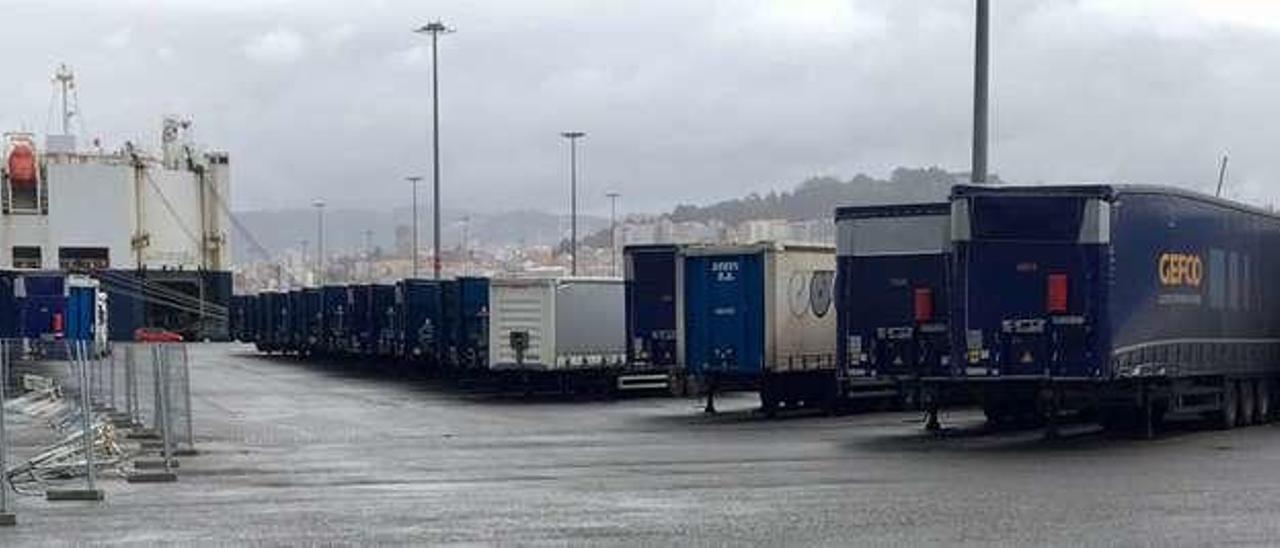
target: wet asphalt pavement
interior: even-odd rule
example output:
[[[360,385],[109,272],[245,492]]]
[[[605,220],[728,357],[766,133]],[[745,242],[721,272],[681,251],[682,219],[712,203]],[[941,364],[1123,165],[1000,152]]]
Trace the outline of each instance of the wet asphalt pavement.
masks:
[[[1280,427],[1266,426],[1222,432],[1193,427],[1177,428],[1152,441],[1118,439],[1082,427],[1063,440],[1045,441],[1035,431],[982,433],[980,414],[962,410],[943,417],[955,430],[939,439],[922,433],[915,413],[874,413],[832,417],[808,416],[766,420],[754,414],[755,395],[724,398],[719,416],[703,416],[693,400],[653,398],[558,403],[486,396],[430,383],[410,383],[280,359],[256,358],[243,346],[207,345],[193,350],[193,395],[199,456],[182,459],[177,484],[130,485],[117,478],[105,479],[105,503],[52,502],[26,497],[18,499],[19,527],[0,529],[0,546],[44,546],[60,544],[254,544],[279,545],[493,543],[701,545],[1006,544],[1275,543],[1280,540]]]

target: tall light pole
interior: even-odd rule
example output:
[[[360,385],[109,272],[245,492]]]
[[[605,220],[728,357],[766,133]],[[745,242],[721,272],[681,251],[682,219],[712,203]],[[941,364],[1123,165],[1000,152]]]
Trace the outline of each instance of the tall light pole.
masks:
[[[616,209],[617,199],[622,195],[617,192],[609,192],[605,194],[610,200],[610,254],[611,276],[617,277],[617,243],[616,230],[617,226],[616,219]]]
[[[570,131],[568,132],[562,132],[560,135],[570,141],[571,193],[571,232],[570,243],[571,265],[571,275],[577,276],[577,208],[576,189],[577,185],[576,180],[577,167],[576,156],[576,144],[578,139],[587,135],[583,132],[577,131]]]
[[[418,209],[418,183],[422,180],[422,176],[410,176],[405,179],[411,182],[412,188],[412,225],[411,246],[412,276],[416,279],[419,275],[419,244],[418,240],[419,232]]]
[[[324,210],[326,203],[320,199],[315,199],[312,204],[317,212],[317,285],[323,285],[325,274],[324,269],[325,265],[324,246]]]
[[[988,114],[989,14],[989,0],[976,0],[975,65],[974,69],[973,138],[972,151],[971,182],[979,184],[986,182],[987,178]]]
[[[419,33],[427,33],[431,35],[432,51],[432,79],[433,159],[433,273],[435,279],[439,279],[441,275],[440,235],[441,230],[439,135],[438,62],[437,63],[438,39],[440,34],[451,33],[455,30],[447,27],[438,19],[416,30]]]

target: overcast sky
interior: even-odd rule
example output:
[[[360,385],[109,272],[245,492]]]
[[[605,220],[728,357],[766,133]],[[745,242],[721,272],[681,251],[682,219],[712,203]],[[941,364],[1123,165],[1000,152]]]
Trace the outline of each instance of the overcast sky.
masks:
[[[0,127],[44,132],[50,124],[51,75],[58,62],[70,63],[77,73],[84,134],[114,147],[129,138],[156,148],[161,115],[178,112],[195,120],[197,140],[232,153],[236,209],[301,207],[318,195],[337,205],[387,207],[408,202],[407,173],[429,173],[429,40],[409,30],[438,16],[458,31],[440,39],[442,143],[445,207],[567,209],[568,151],[558,132],[581,129],[581,202],[586,212],[607,212],[606,190],[622,192],[625,211],[649,211],[790,186],[809,175],[883,174],[898,165],[968,170],[973,29],[971,0],[354,1],[300,0],[1,0],[0,40],[6,47]],[[1261,203],[1280,199],[1280,3],[1266,0],[994,0],[991,171],[1018,182],[1102,180],[1177,184],[1211,190],[1220,153],[1230,152],[1230,194]]]

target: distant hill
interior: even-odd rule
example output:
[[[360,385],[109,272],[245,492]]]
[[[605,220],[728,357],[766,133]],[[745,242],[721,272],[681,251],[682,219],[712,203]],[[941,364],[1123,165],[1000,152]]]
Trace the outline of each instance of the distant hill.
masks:
[[[831,177],[815,177],[800,183],[793,191],[760,195],[754,193],[743,198],[722,201],[705,206],[679,205],[670,214],[671,219],[678,222],[719,220],[730,224],[755,219],[805,220],[832,217],[835,207],[847,205],[868,205],[916,201],[944,201],[953,183],[962,182],[963,175],[954,174],[937,167],[921,168],[896,168],[887,180],[860,174],[845,182]]]

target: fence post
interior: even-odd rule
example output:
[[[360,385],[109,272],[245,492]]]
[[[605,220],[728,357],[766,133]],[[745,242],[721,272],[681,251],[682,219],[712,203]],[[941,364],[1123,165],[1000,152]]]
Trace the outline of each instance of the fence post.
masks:
[[[183,413],[185,418],[185,446],[178,449],[177,454],[181,456],[192,456],[198,454],[194,444],[193,410],[191,404],[190,373],[188,347],[185,343],[179,343],[174,347],[180,350],[181,361],[180,366],[180,379],[178,383],[178,388],[184,401]]]
[[[11,526],[16,525],[16,516],[11,507],[8,493],[9,483],[7,476],[8,465],[7,463],[8,439],[5,427],[5,418],[4,403],[6,399],[6,387],[9,381],[9,341],[0,341],[0,526]]]
[[[172,470],[175,464],[172,449],[172,438],[168,381],[169,377],[164,358],[164,350],[160,344],[148,344],[151,356],[154,400],[152,408],[153,414],[152,427],[160,439],[161,461],[138,459],[134,461],[134,470],[151,469],[161,469],[153,472],[136,471],[127,475],[127,481],[133,483],[175,482],[177,478]]]
[[[51,501],[66,500],[103,500],[104,496],[103,492],[96,488],[95,435],[93,425],[90,389],[91,375],[88,368],[88,359],[85,341],[74,340],[69,342],[63,341],[72,376],[78,377],[81,423],[83,431],[82,435],[85,458],[86,485],[84,489],[51,490],[46,491],[46,498]]]

